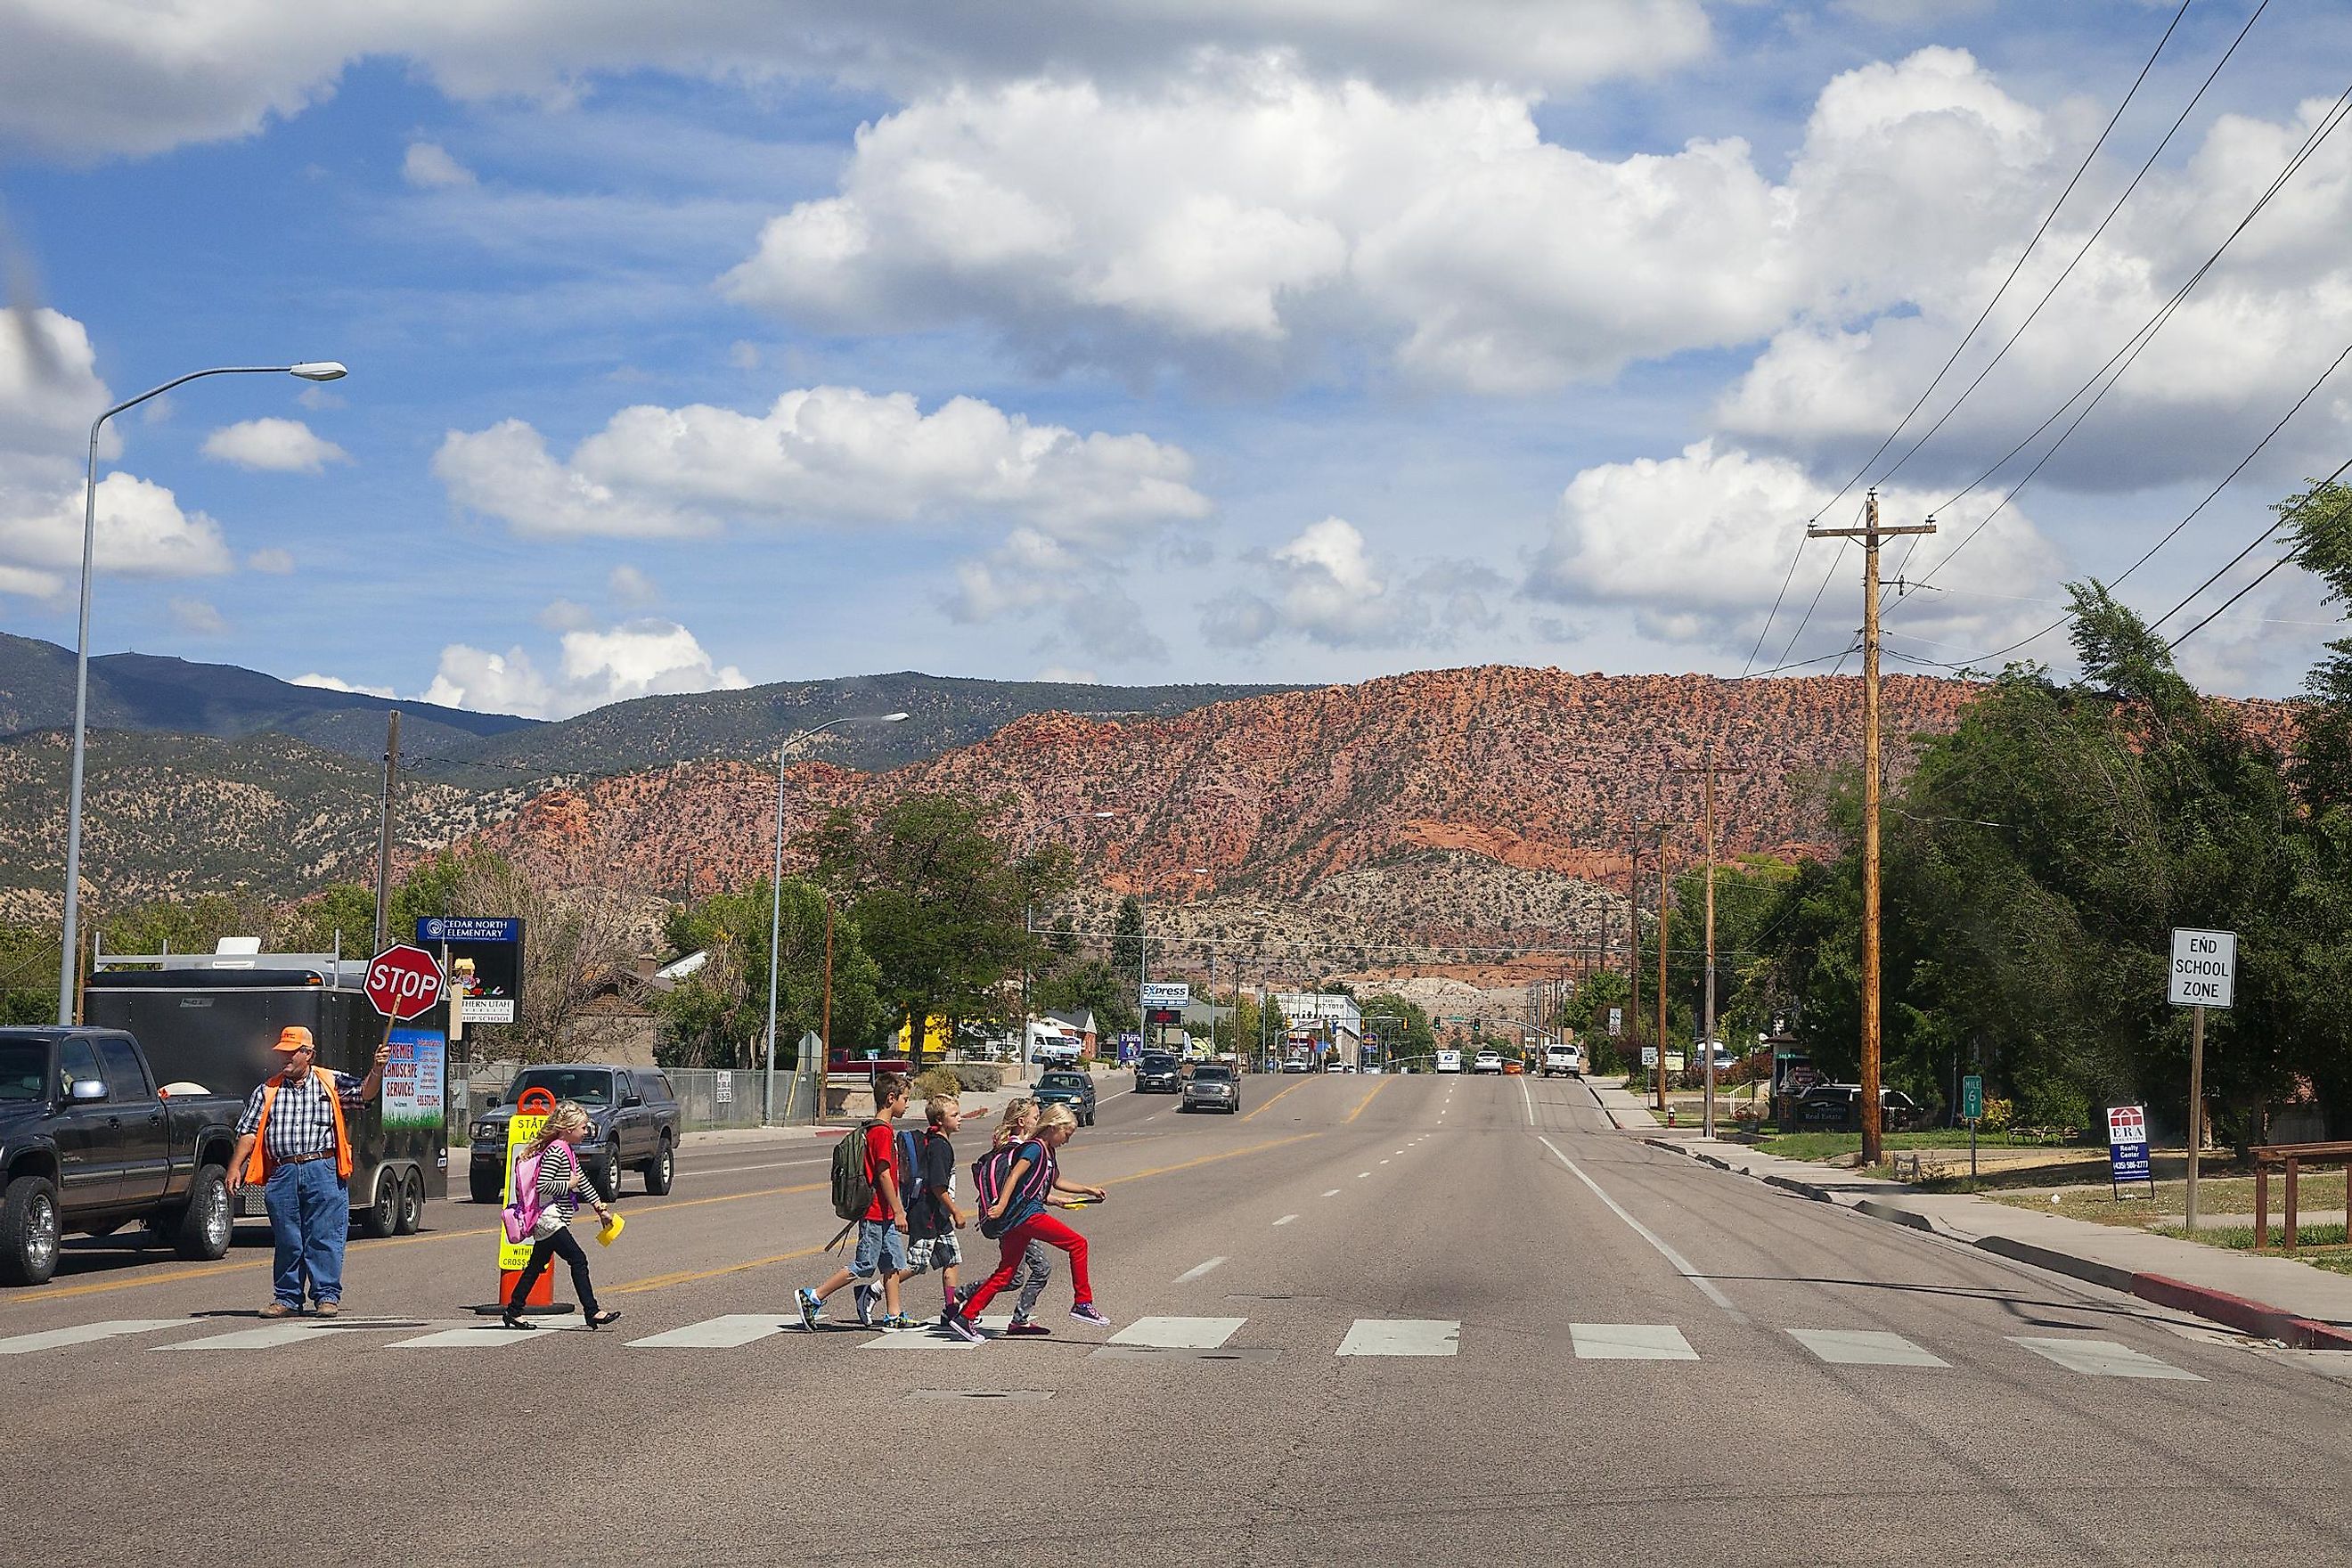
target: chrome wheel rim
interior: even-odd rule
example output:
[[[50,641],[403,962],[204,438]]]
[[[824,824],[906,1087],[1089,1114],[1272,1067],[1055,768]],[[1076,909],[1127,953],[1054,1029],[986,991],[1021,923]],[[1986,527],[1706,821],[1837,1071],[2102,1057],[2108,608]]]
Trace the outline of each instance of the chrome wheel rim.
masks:
[[[208,1185],[203,1199],[205,1206],[203,1217],[204,1234],[208,1247],[224,1250],[229,1243],[232,1223],[225,1189],[216,1184]]]
[[[35,1198],[31,1207],[26,1251],[28,1261],[36,1271],[47,1269],[56,1258],[58,1248],[58,1221],[54,1203],[44,1194]]]

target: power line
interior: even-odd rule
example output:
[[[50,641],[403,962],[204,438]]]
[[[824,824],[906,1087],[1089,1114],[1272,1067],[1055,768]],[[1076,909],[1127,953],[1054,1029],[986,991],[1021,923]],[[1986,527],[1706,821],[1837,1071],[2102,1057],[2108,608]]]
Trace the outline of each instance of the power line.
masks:
[[[1740,679],[1747,679],[1757,657],[1783,601],[1808,540],[1806,536],[1801,535],[1796,549],[1772,605],[1743,667]]]

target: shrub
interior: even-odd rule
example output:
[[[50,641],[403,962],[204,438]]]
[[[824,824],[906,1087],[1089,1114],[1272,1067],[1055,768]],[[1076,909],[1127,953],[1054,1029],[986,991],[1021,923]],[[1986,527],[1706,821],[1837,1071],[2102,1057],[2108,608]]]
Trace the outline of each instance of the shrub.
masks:
[[[2012,1123],[2014,1117],[2014,1103],[2011,1100],[1986,1097],[1982,1104],[1983,1115],[1979,1124],[1983,1131],[1993,1132],[2005,1132]]]
[[[1002,1086],[1006,1071],[1002,1066],[992,1064],[959,1062],[933,1071],[946,1071],[953,1073],[963,1091],[976,1093],[992,1090]]]
[[[928,1069],[915,1078],[909,1087],[909,1100],[915,1101],[960,1095],[964,1087],[955,1068],[943,1065]]]

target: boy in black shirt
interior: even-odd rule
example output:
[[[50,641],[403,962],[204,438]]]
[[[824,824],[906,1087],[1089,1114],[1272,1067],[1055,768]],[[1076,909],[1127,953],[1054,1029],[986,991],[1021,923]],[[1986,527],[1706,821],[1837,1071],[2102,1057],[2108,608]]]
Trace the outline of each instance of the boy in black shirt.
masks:
[[[955,1307],[960,1246],[956,1232],[969,1223],[970,1216],[955,1200],[956,1163],[951,1138],[963,1120],[959,1100],[952,1097],[935,1097],[927,1101],[928,1128],[918,1147],[919,1183],[909,1214],[908,1267],[900,1277],[902,1281],[931,1268],[940,1271],[943,1292],[942,1324]]]

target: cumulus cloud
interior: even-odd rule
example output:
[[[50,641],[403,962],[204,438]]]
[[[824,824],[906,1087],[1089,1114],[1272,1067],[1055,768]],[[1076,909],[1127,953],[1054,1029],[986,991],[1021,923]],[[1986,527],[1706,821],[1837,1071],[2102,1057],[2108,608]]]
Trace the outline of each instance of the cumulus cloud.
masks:
[[[223,636],[229,630],[228,623],[216,606],[205,600],[174,596],[169,603],[169,608],[174,626],[185,635],[206,637]]]
[[[94,374],[95,352],[83,324],[51,309],[38,308],[0,318],[0,455],[54,459],[79,455],[91,420],[113,401],[104,383]],[[120,447],[110,425],[100,454],[111,456]]]
[[[1552,533],[1533,556],[1524,589],[1532,598],[1555,605],[1629,606],[1645,636],[1743,654],[1752,646],[1805,526],[1831,502],[1834,490],[1791,459],[1721,447],[1711,439],[1692,444],[1675,458],[1608,464],[1584,469],[1564,489]],[[2063,574],[2057,555],[2021,508],[2010,508],[1968,547],[1969,583],[1977,589],[2010,594],[2043,593]],[[1979,597],[1949,604],[1931,593],[1900,618],[1906,634],[1979,646],[2037,612]],[[1859,565],[1832,583],[1805,654],[1842,645],[1859,613],[1851,606],[1859,586]],[[2000,497],[1982,497],[1937,519],[1942,532],[1920,564],[1935,560],[1991,511]],[[1881,492],[1883,521],[1917,521],[1935,500],[1928,493],[1897,488]],[[1816,584],[1840,547],[1832,541],[1809,545],[1803,580]],[[1793,635],[1803,609],[1799,604],[1780,625]],[[1842,527],[1853,520],[1841,514],[1822,523]]]
[[[456,643],[443,648],[436,673],[422,700],[436,704],[539,718],[563,718],[610,703],[645,696],[740,689],[749,684],[738,668],[718,665],[688,629],[674,622],[647,619],[603,629],[585,627],[566,631],[561,637],[559,664],[554,675],[543,674],[530,654],[519,646],[500,653]]]
[[[1007,620],[1030,628],[1037,648],[1063,647],[1122,664],[1165,658],[1167,644],[1147,624],[1142,611],[1124,585],[1116,553],[1066,542],[1033,528],[1021,527],[984,555],[961,561],[954,569],[955,584],[941,605],[950,618],[966,625]]]
[[[625,408],[559,462],[532,426],[512,419],[478,433],[448,433],[434,468],[457,503],[504,520],[524,533],[653,537],[714,531],[725,518],[898,524],[987,511],[1018,518],[1065,539],[1095,540],[1206,512],[1208,501],[1190,486],[1190,455],[1142,436],[1085,435],[1007,414],[982,401],[959,396],[925,414],[911,395],[828,386],[787,393],[760,416],[707,405]]]
[[[711,0],[683,7],[593,0],[552,8],[535,0],[480,0],[465,5],[387,5],[370,0],[315,0],[300,8],[222,5],[184,7],[161,19],[138,0],[82,0],[0,8],[0,138],[74,155],[156,152],[187,142],[247,135],[330,96],[347,65],[373,55],[410,62],[462,100],[521,95],[560,100],[579,97],[599,74],[656,70],[731,81],[822,77],[907,94],[948,82],[1021,78],[1055,70],[1113,79],[1148,78],[1200,49],[1286,50],[1315,72],[1408,82],[1465,77],[1553,89],[1660,72],[1703,54],[1711,38],[1701,0],[1577,0],[1576,5],[1532,5],[1522,0],[1370,0],[1338,6],[1326,0],[1142,0],[1109,8],[1089,0],[982,0],[953,5],[892,0],[845,8],[829,0]]]
[[[313,671],[294,677],[289,683],[294,685],[348,693],[369,695],[389,700],[395,697],[395,690],[388,686],[378,687],[352,683],[333,676]]]
[[[1202,615],[1203,631],[1214,640],[1254,646],[1280,636],[1294,636],[1331,647],[1383,647],[1444,642],[1458,631],[1489,629],[1499,621],[1489,602],[1504,585],[1498,574],[1474,563],[1444,560],[1424,563],[1408,574],[1393,572],[1374,563],[1360,531],[1343,519],[1328,516],[1255,562],[1267,592],[1223,596]]]
[[[477,183],[476,176],[438,143],[419,140],[407,145],[402,170],[403,179],[412,186],[422,189],[469,186]]]
[[[171,489],[119,471],[106,476],[97,486],[95,561],[99,572],[131,576],[180,579],[228,573],[234,563],[215,521],[205,513],[183,511]],[[15,511],[0,511],[0,564],[13,569],[0,583],[6,592],[39,596],[58,593],[79,569],[84,517],[84,489],[79,484]]]
[[[316,435],[304,422],[282,417],[263,417],[236,423],[213,431],[202,447],[203,455],[250,469],[280,472],[320,473],[328,462],[349,462],[349,454],[338,445]]]

